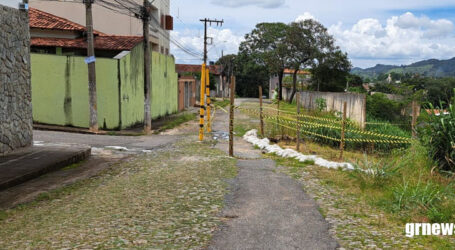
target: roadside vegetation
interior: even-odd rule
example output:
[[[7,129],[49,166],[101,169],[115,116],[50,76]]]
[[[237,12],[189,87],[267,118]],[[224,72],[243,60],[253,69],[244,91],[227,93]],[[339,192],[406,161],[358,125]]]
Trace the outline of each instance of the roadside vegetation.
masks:
[[[395,147],[375,145],[373,149],[367,145],[347,145],[347,150],[344,155],[344,160],[351,163],[356,167],[356,171],[335,171],[300,163],[296,160],[282,158],[272,155],[267,156],[277,161],[279,165],[287,167],[284,172],[297,179],[305,179],[309,175],[318,179],[317,185],[325,186],[330,192],[338,193],[331,198],[340,201],[336,204],[325,199],[320,206],[326,216],[337,216],[345,218],[341,213],[332,214],[331,210],[341,209],[364,223],[374,224],[360,230],[374,232],[383,231],[383,235],[370,236],[375,245],[381,247],[388,246],[403,247],[399,240],[394,243],[387,238],[391,236],[402,239],[401,243],[406,242],[405,246],[435,249],[449,249],[455,242],[451,237],[417,237],[410,239],[404,238],[404,224],[411,222],[447,223],[455,220],[455,169],[454,165],[455,127],[454,105],[448,105],[445,109],[448,114],[439,116],[433,115],[422,116],[417,140],[412,140],[412,144]],[[339,161],[338,144],[313,138],[309,136],[304,136],[300,151],[305,154],[317,154],[329,160]],[[381,125],[369,125],[366,129],[380,133],[411,137],[409,126],[394,125],[387,119],[377,119],[381,116],[371,112],[368,119]],[[283,148],[295,148],[295,131],[286,128],[280,129],[275,125],[266,123],[267,137],[271,138]],[[358,226],[354,225],[347,228],[337,227],[336,233],[341,241],[347,244],[359,240],[358,248],[368,245],[360,239],[370,239],[367,235],[357,238],[346,232]],[[340,114],[316,111],[302,111],[306,115],[339,120]],[[295,105],[281,102],[279,107],[284,115],[286,111],[295,112]],[[373,213],[381,213],[382,219],[371,220]],[[250,129],[259,129],[258,122],[248,124]],[[243,131],[248,125],[240,121]],[[247,108],[258,104],[245,104]],[[326,136],[329,131],[319,131]],[[336,223],[338,219],[332,218]]]
[[[175,128],[186,122],[191,121],[196,119],[196,113],[184,112],[182,113],[168,118],[164,118],[163,124],[158,127],[160,128],[154,132],[158,133]]]

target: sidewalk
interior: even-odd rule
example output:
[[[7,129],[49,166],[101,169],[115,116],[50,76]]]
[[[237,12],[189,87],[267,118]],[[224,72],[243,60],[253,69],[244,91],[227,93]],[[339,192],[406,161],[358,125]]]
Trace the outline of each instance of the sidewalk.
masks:
[[[27,148],[21,149],[5,156],[0,156],[0,190],[4,190],[27,181],[38,177],[45,174],[87,159],[91,153],[91,149],[89,146],[73,145],[61,145],[53,144],[51,145],[40,145]]]
[[[226,206],[221,215],[224,219],[224,225],[216,232],[208,249],[337,249],[339,245],[329,232],[329,225],[320,213],[316,203],[303,189],[297,181],[286,175],[276,172],[276,162],[266,159],[262,159],[261,151],[255,149],[241,138],[236,138],[234,147],[235,155],[239,160],[237,164],[239,171],[237,178],[230,182],[230,192],[226,198]],[[218,132],[227,131],[228,115],[222,112],[215,117],[214,130]],[[220,140],[216,147],[227,152],[228,144],[226,140]],[[243,115],[236,111],[236,117],[240,119]],[[242,119],[249,119],[247,116]]]

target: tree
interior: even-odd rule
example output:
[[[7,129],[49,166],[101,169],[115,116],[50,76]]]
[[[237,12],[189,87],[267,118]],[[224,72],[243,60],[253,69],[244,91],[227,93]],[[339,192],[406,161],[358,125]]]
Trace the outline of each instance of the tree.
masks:
[[[307,20],[299,22],[292,22],[287,30],[287,37],[286,41],[288,45],[289,51],[288,66],[293,69],[293,90],[289,100],[291,104],[297,90],[296,81],[297,83],[297,75],[299,70],[306,66],[311,66],[311,63],[315,61],[319,57],[325,57],[330,55],[330,53],[337,49],[334,45],[334,38],[328,34],[327,30],[323,25],[316,21],[308,18]]]
[[[328,51],[324,52],[317,56],[315,61],[313,61],[313,65],[311,70],[313,83],[317,85],[317,91],[327,91],[340,92],[344,91],[346,83],[346,77],[348,76],[352,66],[350,62],[347,57],[347,54],[342,52],[338,47],[334,47],[334,48]]]
[[[270,78],[268,71],[268,69],[265,65],[256,63],[258,59],[252,55],[245,53],[239,53],[236,57],[235,63],[236,87],[236,91],[239,96],[246,97],[253,97],[257,98],[259,94],[258,90],[258,86],[262,86],[264,91],[263,94],[266,95],[268,94],[268,88],[266,88],[268,82]]]
[[[237,56],[233,54],[229,54],[231,55],[226,55],[220,58],[216,63],[218,65],[222,65],[221,72],[222,77],[226,77],[228,80],[232,76],[234,71],[235,61]]]
[[[253,31],[245,36],[245,41],[241,43],[239,50],[239,55],[241,54],[247,58],[255,61],[252,62],[260,65],[258,66],[265,66],[270,74],[278,74],[279,80],[279,100],[282,100],[282,82],[285,68],[286,68],[288,60],[288,48],[286,42],[286,37],[288,26],[283,23],[259,23]]]

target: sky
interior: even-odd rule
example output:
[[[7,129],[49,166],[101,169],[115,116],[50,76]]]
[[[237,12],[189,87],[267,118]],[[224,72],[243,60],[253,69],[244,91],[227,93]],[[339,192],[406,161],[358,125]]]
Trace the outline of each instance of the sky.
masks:
[[[257,23],[264,22],[281,22],[286,23],[308,19],[315,19],[328,28],[329,33],[335,37],[337,45],[346,52],[354,67],[366,68],[381,64],[403,65],[426,59],[449,59],[455,57],[455,0],[312,0],[171,0],[171,13],[174,17],[174,30],[171,34],[172,39],[198,55],[203,52],[203,23],[198,20],[204,18],[221,19],[225,22],[222,27],[213,26],[209,28],[208,33],[209,37],[213,37],[213,45],[209,45],[209,61],[215,61],[223,54],[237,53],[239,45],[247,33],[251,32]],[[201,59],[194,55],[187,54],[173,45],[172,51],[178,63],[201,64]]]

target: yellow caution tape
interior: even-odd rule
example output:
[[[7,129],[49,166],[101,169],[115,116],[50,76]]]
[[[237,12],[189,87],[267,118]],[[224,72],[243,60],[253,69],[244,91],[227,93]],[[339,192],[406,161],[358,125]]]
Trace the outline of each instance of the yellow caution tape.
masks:
[[[407,141],[409,142],[412,139],[406,137],[383,134],[369,131],[356,130],[352,129],[347,129],[344,131],[356,134],[371,136],[382,138],[385,138],[394,140]],[[284,120],[293,121],[295,126],[297,122],[301,125],[308,125],[317,128],[326,128],[338,130],[342,130],[342,127],[325,124],[321,124],[313,122],[304,121],[292,118],[285,116],[280,116],[280,118],[278,119]],[[259,114],[258,111],[254,110],[241,108],[241,109],[254,114],[257,115]],[[266,117],[277,117],[275,116],[271,116],[267,114],[263,115]]]

